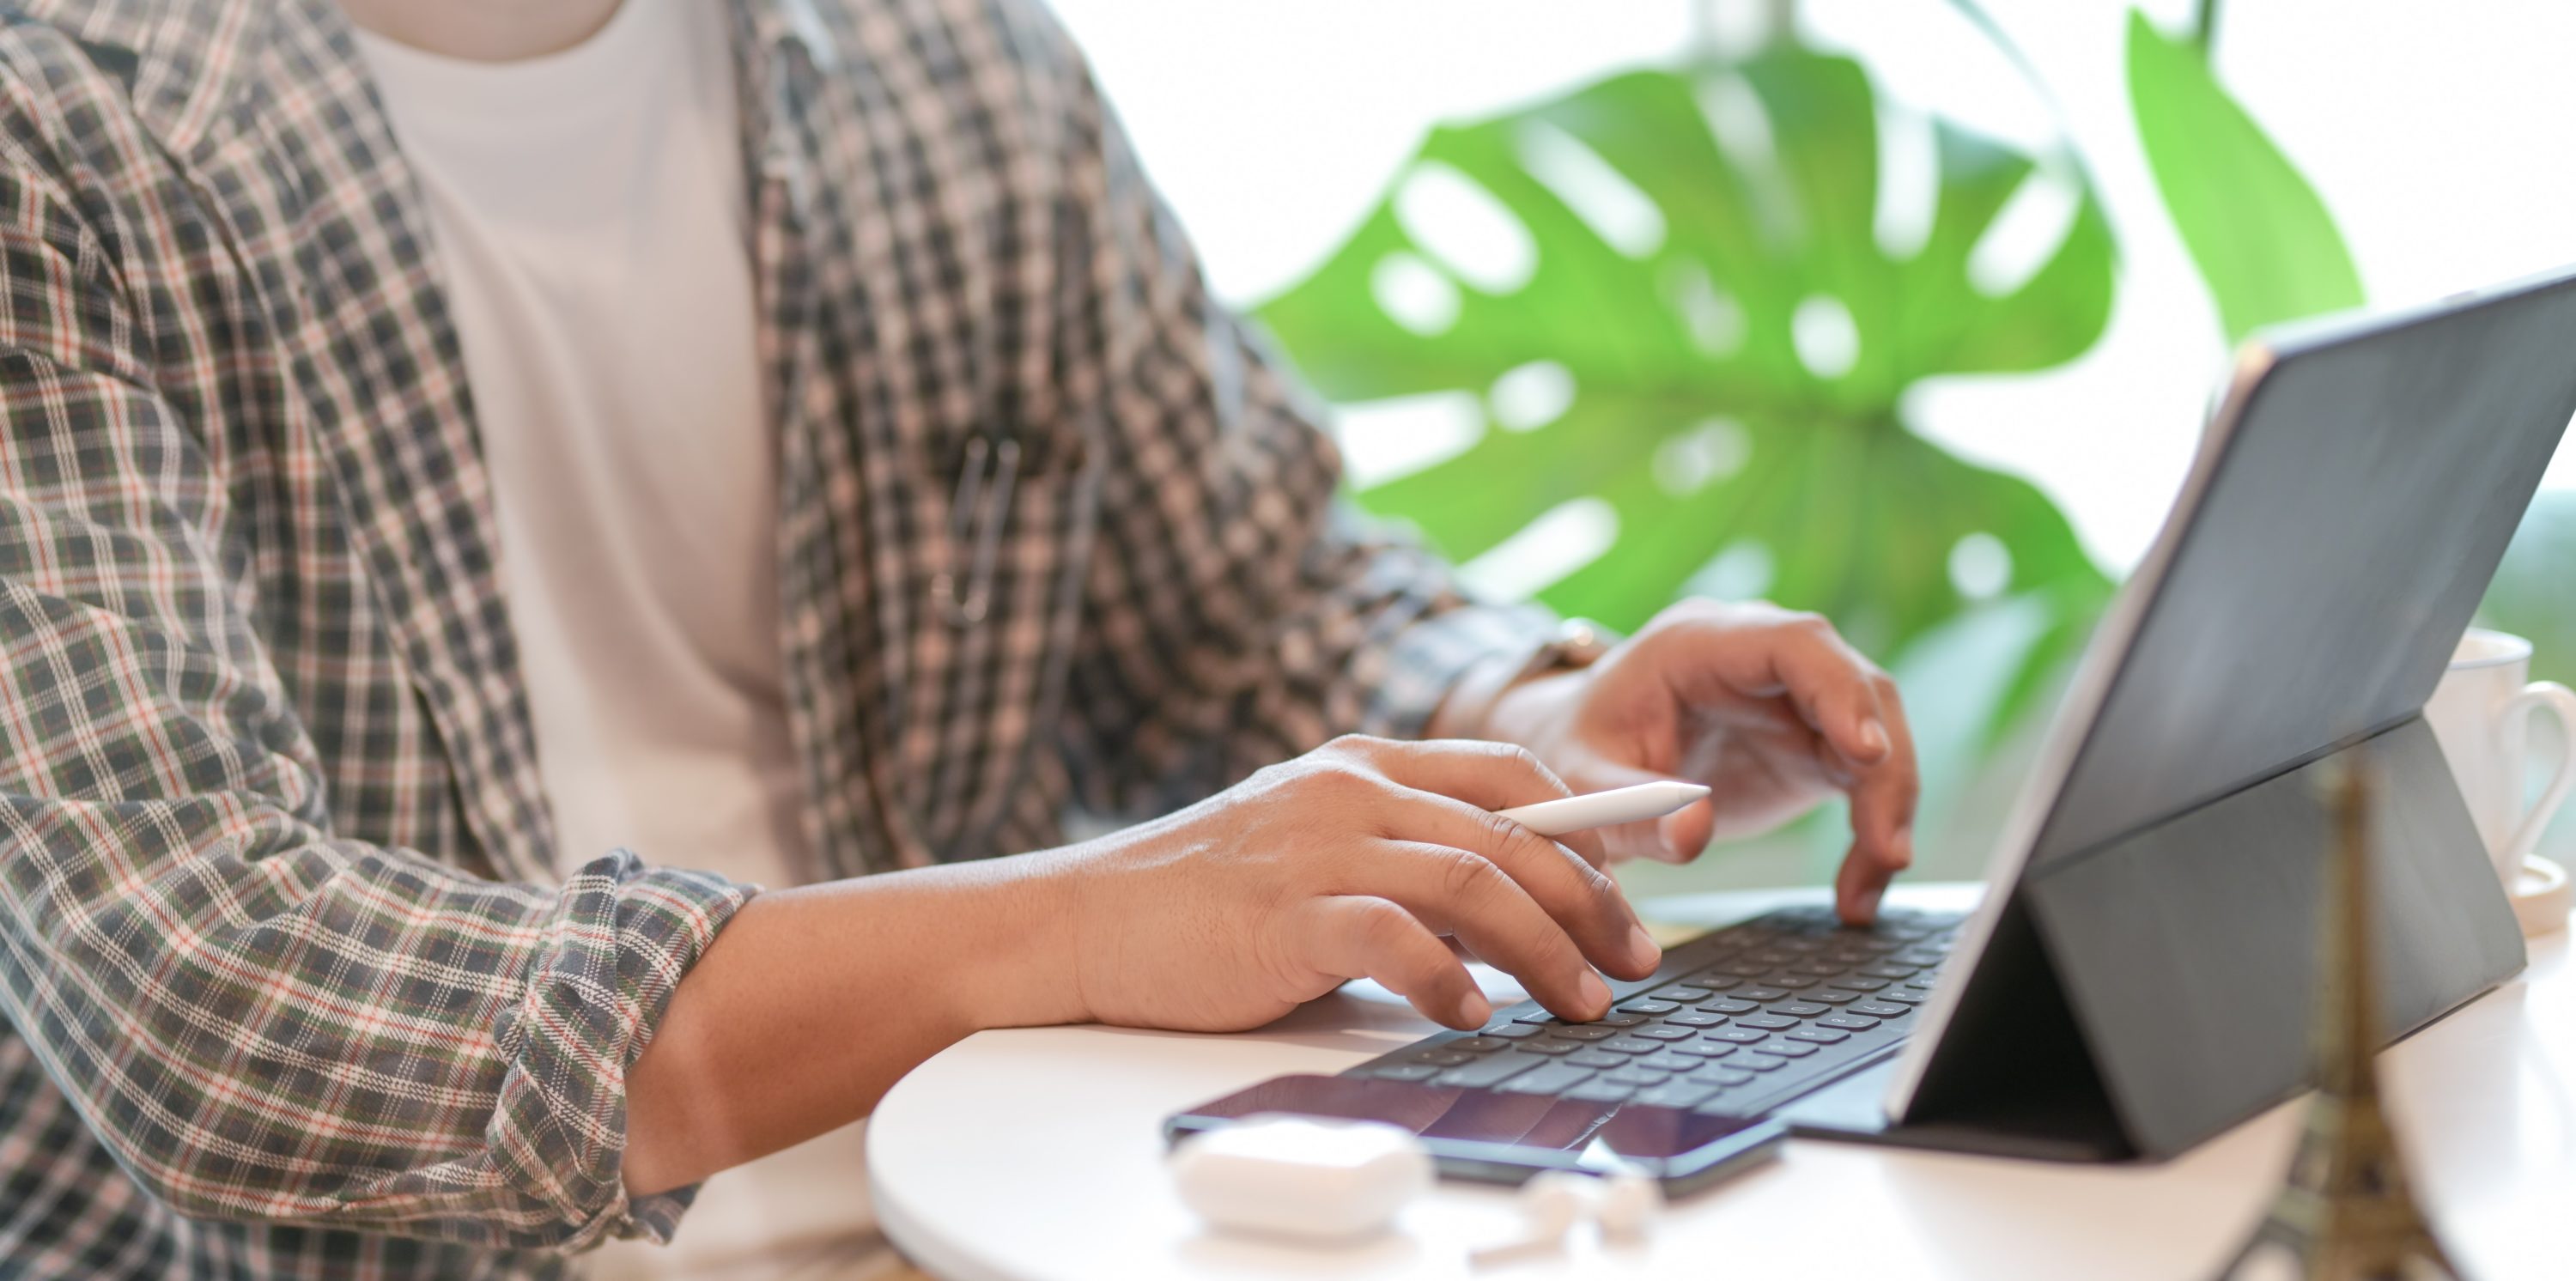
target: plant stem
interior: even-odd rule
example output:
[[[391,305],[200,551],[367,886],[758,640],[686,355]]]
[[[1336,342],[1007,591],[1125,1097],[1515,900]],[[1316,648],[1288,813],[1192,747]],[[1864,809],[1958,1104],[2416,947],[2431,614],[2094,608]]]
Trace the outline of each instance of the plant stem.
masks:
[[[2062,139],[2062,154],[2080,179],[2085,190],[2098,196],[2102,188],[2076,141],[2072,120],[2064,104],[2027,54],[2009,35],[1978,0],[1948,0],[1949,4],[1999,49],[2040,99],[2056,123]],[[2204,4],[2214,4],[2216,0],[2200,0]]]
[[[1748,57],[1766,47],[1796,43],[1796,0],[1694,0],[1689,10],[1691,16],[1688,49],[1690,59],[1712,66]],[[1739,7],[1737,16],[1758,14],[1750,28],[1741,20],[1731,26],[1720,17],[1721,8]],[[1749,43],[1744,39],[1749,29],[1754,39]]]
[[[1719,37],[1718,6],[1727,0],[1696,0],[1691,7],[1691,31],[1689,39],[1690,58],[1694,61],[1714,65],[1719,61],[1722,53]]]
[[[2191,37],[2191,41],[2206,63],[2213,58],[2219,13],[2219,0],[2196,0]]]

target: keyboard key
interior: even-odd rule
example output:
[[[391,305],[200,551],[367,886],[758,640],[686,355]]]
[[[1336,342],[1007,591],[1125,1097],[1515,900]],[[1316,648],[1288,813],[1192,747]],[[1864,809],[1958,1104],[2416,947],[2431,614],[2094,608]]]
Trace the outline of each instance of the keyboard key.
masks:
[[[1704,1040],[1677,1044],[1672,1047],[1672,1052],[1708,1059],[1720,1058],[1733,1053],[1737,1047],[1729,1043]]]
[[[1849,1039],[1849,1032],[1828,1028],[1811,1026],[1798,1029],[1784,1035],[1791,1040],[1823,1045],[1837,1044]]]
[[[1759,982],[1768,987],[1795,990],[1803,989],[1815,985],[1818,981],[1815,977],[1790,971],[1777,971],[1763,976]]]
[[[1651,994],[1654,998],[1685,1004],[1701,1001],[1715,994],[1712,989],[1692,984],[1676,984],[1657,990]]]
[[[1722,1026],[1729,1021],[1727,1015],[1701,1010],[1687,1010],[1665,1017],[1665,1025],[1690,1028],[1704,1028]]]
[[[1476,1056],[1452,1051],[1442,1048],[1423,1051],[1415,1056],[1415,1061],[1437,1067],[1453,1067],[1474,1061]]]
[[[1672,1081],[1645,1090],[1630,1099],[1633,1104],[1680,1109],[1693,1108],[1719,1093],[1718,1086],[1681,1081]]]
[[[1805,1018],[1831,1013],[1832,1006],[1803,1001],[1776,1003],[1769,1007],[1771,1014]]]
[[[1480,1036],[1472,1036],[1447,1042],[1444,1048],[1460,1053],[1485,1053],[1501,1048],[1507,1043],[1505,1039]]]
[[[1658,1016],[1670,1014],[1682,1008],[1679,1004],[1670,1001],[1649,999],[1632,1001],[1619,1006],[1619,1010],[1633,1014],[1647,1016]]]
[[[1771,944],[1771,950],[1792,953],[1808,953],[1816,951],[1826,946],[1822,939],[1802,936],[1792,936],[1778,939]]]
[[[1910,1012],[1911,1007],[1907,1005],[1882,1001],[1869,1001],[1852,1004],[1847,1008],[1850,1013],[1879,1018],[1892,1018],[1902,1016]]]
[[[1558,1024],[1560,1021],[1552,1014],[1543,1011],[1517,1016],[1513,1021],[1521,1024],[1545,1026]]]
[[[1590,1068],[1605,1069],[1621,1067],[1631,1060],[1625,1055],[1612,1053],[1595,1048],[1584,1048],[1575,1053],[1568,1055],[1564,1061]]]
[[[1850,1031],[1866,1031],[1880,1026],[1880,1020],[1845,1014],[1835,1014],[1815,1020],[1818,1026],[1835,1028]]]
[[[1706,1037],[1716,1041],[1743,1044],[1758,1043],[1769,1039],[1769,1033],[1763,1030],[1743,1027],[1731,1027],[1706,1033]],[[1789,1020],[1790,1025],[1795,1025],[1795,1020]]]
[[[1769,1057],[1758,1054],[1743,1054],[1729,1060],[1730,1066],[1753,1072],[1771,1072],[1787,1065],[1787,1060],[1775,1057]]]
[[[1581,1042],[1548,1038],[1520,1042],[1515,1048],[1519,1053],[1547,1056],[1572,1054],[1582,1048]]]
[[[1859,1000],[1863,994],[1837,988],[1819,988],[1800,994],[1803,1000],[1831,1005],[1840,1005]]]
[[[1669,1073],[1634,1066],[1604,1073],[1599,1079],[1607,1082],[1637,1087],[1647,1087],[1661,1084],[1669,1078]]]
[[[1657,1025],[1637,1028],[1632,1030],[1630,1035],[1641,1038],[1662,1041],[1676,1041],[1689,1039],[1695,1035],[1695,1030],[1687,1027],[1674,1027]]]
[[[1667,1072],[1689,1072],[1703,1065],[1704,1060],[1689,1054],[1683,1053],[1669,1047],[1666,1051],[1634,1061],[1635,1066]]]
[[[1860,967],[1859,974],[1891,980],[1901,980],[1913,977],[1923,967],[1892,964],[1878,964]]]
[[[1862,992],[1875,992],[1890,986],[1887,980],[1857,976],[1853,976],[1832,980],[1830,986],[1838,988]]]
[[[1612,1104],[1624,1102],[1634,1093],[1636,1087],[1610,1083],[1596,1078],[1565,1092],[1558,1097],[1578,1102]]]
[[[1762,1002],[1785,999],[1791,995],[1787,990],[1772,987],[1753,986],[1738,989],[1731,994],[1736,1000]]]
[[[1631,1037],[1619,1037],[1598,1043],[1598,1048],[1620,1054],[1639,1055],[1653,1053],[1663,1048],[1661,1042]]]
[[[1813,1054],[1818,1050],[1815,1045],[1793,1040],[1777,1040],[1759,1046],[1751,1047],[1749,1053],[1783,1058],[1802,1058]]]
[[[1416,1062],[1393,1065],[1375,1069],[1369,1074],[1379,1079],[1402,1081],[1424,1081],[1435,1075],[1440,1069],[1431,1065]]]
[[[1792,972],[1820,978],[1829,978],[1845,973],[1850,967],[1851,962],[1831,960],[1813,960],[1792,967]]]
[[[1516,1054],[1505,1054],[1470,1060],[1466,1065],[1452,1068],[1433,1080],[1436,1085],[1455,1087],[1482,1087],[1493,1086],[1521,1072],[1542,1066],[1542,1059]]]
[[[1552,1035],[1559,1038],[1578,1041],[1599,1041],[1618,1036],[1618,1029],[1587,1024],[1562,1026],[1554,1029]]]
[[[1499,1024],[1485,1029],[1479,1034],[1488,1037],[1508,1039],[1522,1039],[1539,1036],[1543,1033],[1543,1029],[1537,1026],[1515,1022]]]
[[[1879,994],[1877,999],[1885,1001],[1902,1003],[1909,1005],[1917,1005],[1928,999],[1930,993],[1920,989],[1899,988],[1887,990]]]
[[[1755,1079],[1753,1074],[1728,1067],[1712,1067],[1703,1069],[1687,1079],[1695,1082],[1722,1087],[1730,1087],[1745,1084]]]
[[[1614,1010],[1595,1020],[1593,1025],[1615,1029],[1634,1027],[1648,1021],[1648,1016],[1643,1014],[1624,1012]]]
[[[1799,1023],[1798,1019],[1771,1014],[1748,1015],[1738,1020],[1739,1027],[1751,1029],[1779,1030],[1796,1027]]]
[[[1593,1071],[1563,1062],[1545,1064],[1496,1086],[1500,1092],[1520,1094],[1560,1094],[1592,1078]]]
[[[1692,981],[1695,985],[1712,991],[1735,987],[1748,981],[1748,977],[1737,972],[1711,970],[1695,976]]]
[[[1926,968],[1936,967],[1946,960],[1946,951],[1918,947],[1894,953],[1888,958],[1893,964],[1910,965]]]
[[[1730,998],[1706,1003],[1700,1008],[1705,1011],[1722,1015],[1741,1015],[1759,1012],[1761,1006],[1751,1001]]]

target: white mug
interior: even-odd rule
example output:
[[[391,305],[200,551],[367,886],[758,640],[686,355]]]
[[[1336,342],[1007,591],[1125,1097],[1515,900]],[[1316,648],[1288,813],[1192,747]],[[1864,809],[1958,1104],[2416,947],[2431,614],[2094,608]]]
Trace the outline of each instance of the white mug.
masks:
[[[2528,682],[2532,646],[2528,639],[2475,627],[2464,635],[2446,674],[2424,710],[2504,884],[2511,889],[2551,818],[2576,786],[2576,693],[2555,682]],[[2525,758],[2532,710],[2544,708],[2555,714],[2569,745],[2536,805],[2525,807]]]

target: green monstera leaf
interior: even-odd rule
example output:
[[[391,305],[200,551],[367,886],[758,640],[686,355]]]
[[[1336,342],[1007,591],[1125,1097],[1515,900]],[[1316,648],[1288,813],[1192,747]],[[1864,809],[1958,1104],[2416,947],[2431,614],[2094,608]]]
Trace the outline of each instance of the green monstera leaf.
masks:
[[[2028,482],[1962,461],[1907,428],[1906,392],[1927,376],[2036,370],[2082,354],[2104,331],[2114,288],[2115,247],[2102,210],[2081,177],[1936,118],[1914,169],[1931,207],[1905,244],[1879,226],[1880,102],[1856,62],[1783,44],[1743,62],[1701,71],[1628,73],[1523,111],[1435,131],[1372,214],[1318,271],[1257,310],[1297,366],[1330,399],[1347,403],[1447,392],[1475,395],[1483,422],[1472,443],[1444,460],[1358,494],[1364,508],[1408,520],[1453,559],[1473,558],[1571,503],[1611,530],[1604,552],[1538,593],[1557,610],[1631,627],[1685,591],[1761,596],[1829,614],[1858,643],[1886,657],[1977,601],[2027,597],[2045,604],[2051,629],[2014,689],[2026,696],[2042,667],[2080,641],[2108,586],[2055,506]],[[2028,182],[2057,194],[2062,237],[2038,234],[2016,268],[1996,269],[1989,235]],[[1499,249],[1478,261],[1459,247],[1466,232]]]
[[[2262,325],[2362,305],[2363,289],[2353,258],[2321,197],[2241,105],[2219,83],[2201,44],[2160,34],[2142,14],[2129,13],[2127,55],[2129,88],[2140,139],[2160,193],[2218,308],[2227,339],[2234,344]]]

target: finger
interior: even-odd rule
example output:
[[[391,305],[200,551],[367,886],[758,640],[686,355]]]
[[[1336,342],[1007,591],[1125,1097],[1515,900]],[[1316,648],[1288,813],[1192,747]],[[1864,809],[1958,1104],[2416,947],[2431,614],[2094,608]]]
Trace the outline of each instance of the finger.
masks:
[[[1431,740],[1411,743],[1386,743],[1375,763],[1390,780],[1412,789],[1454,799],[1480,810],[1491,811],[1573,796],[1570,786],[1531,753],[1513,744],[1471,740]],[[1556,838],[1596,868],[1607,862],[1607,852],[1597,831],[1578,831]]]
[[[1823,734],[1845,758],[1860,764],[1875,763],[1891,749],[1889,731],[1879,720],[1875,684],[1879,670],[1847,645],[1831,625],[1815,615],[1783,615],[1777,622],[1754,625],[1711,618],[1682,620],[1654,635],[1658,648],[1671,647],[1683,656],[1659,664],[1667,683],[1687,706],[1707,705],[1731,697],[1787,697],[1804,721]]]
[[[1874,921],[1883,895],[1897,870],[1879,859],[1863,854],[1856,842],[1845,856],[1836,878],[1836,902],[1838,918],[1848,925],[1864,928]]]
[[[1463,964],[1415,915],[1385,898],[1337,895],[1306,899],[1289,917],[1291,955],[1295,963],[1333,978],[1370,978],[1405,998],[1428,1019],[1462,1030],[1482,1028],[1492,1010]]]
[[[1882,680],[1881,701],[1883,721],[1889,731],[1890,749],[1884,758],[1863,768],[1850,790],[1854,838],[1839,885],[1838,906],[1845,919],[1863,923],[1874,916],[1878,899],[1894,876],[1912,864],[1912,832],[1920,791],[1920,779],[1910,729],[1894,686]]]
[[[1354,892],[1383,897],[1403,906],[1434,930],[1454,934],[1476,955],[1515,977],[1530,994],[1559,1016],[1581,1021],[1597,1018],[1609,1008],[1610,992],[1570,936],[1509,876],[1483,855],[1441,845],[1395,839],[1373,846]]]
[[[1653,972],[1662,955],[1614,881],[1590,861],[1510,820],[1443,796],[1413,792],[1411,802],[1393,806],[1379,816],[1386,836],[1475,853],[1497,867],[1568,935],[1592,964],[1625,978],[1641,978]]]

